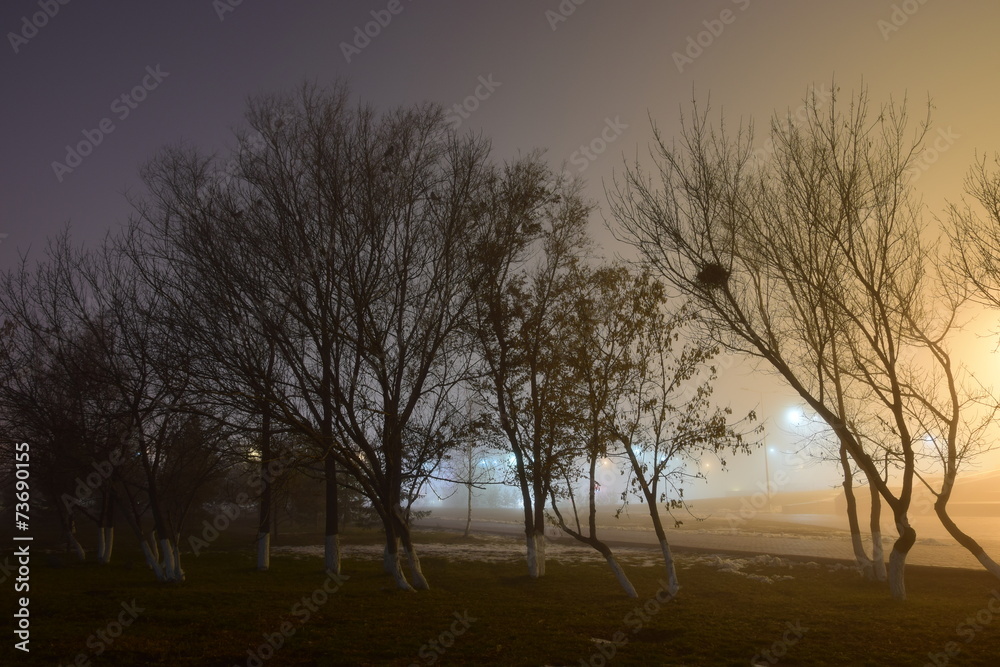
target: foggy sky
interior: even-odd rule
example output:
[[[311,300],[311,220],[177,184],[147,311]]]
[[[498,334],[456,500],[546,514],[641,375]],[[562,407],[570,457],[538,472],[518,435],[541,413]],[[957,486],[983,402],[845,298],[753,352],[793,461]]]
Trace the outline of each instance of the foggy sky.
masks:
[[[942,150],[927,159],[917,181],[931,214],[939,213],[946,198],[960,198],[963,178],[976,156],[1000,151],[997,29],[1000,5],[993,1],[753,0],[674,1],[546,0],[469,1],[181,0],[148,2],[60,0],[4,0],[0,20],[5,37],[0,58],[4,102],[0,212],[0,271],[15,267],[21,253],[38,258],[47,238],[70,224],[75,240],[93,243],[126,220],[130,207],[122,193],[142,195],[136,169],[162,146],[181,142],[224,152],[250,93],[288,90],[306,79],[325,85],[346,77],[357,97],[380,108],[426,101],[445,105],[455,126],[492,138],[498,158],[544,147],[550,161],[586,178],[589,196],[604,207],[604,187],[625,158],[647,155],[651,117],[670,138],[693,95],[736,123],[753,118],[763,130],[773,109],[796,109],[809,85],[838,81],[845,99],[864,82],[876,102],[908,96],[915,121],[922,117],[928,96],[934,99],[932,133]],[[723,371],[718,396],[746,409],[757,405],[777,425],[794,399],[777,384],[736,365]],[[719,481],[721,491],[748,484],[763,464],[759,455]],[[97,143],[70,173],[52,163],[67,164],[67,146]],[[592,228],[609,255],[618,252],[598,213]],[[812,471],[798,479],[819,485],[836,483],[835,467],[828,474]],[[769,441],[785,449],[794,438],[773,428]]]

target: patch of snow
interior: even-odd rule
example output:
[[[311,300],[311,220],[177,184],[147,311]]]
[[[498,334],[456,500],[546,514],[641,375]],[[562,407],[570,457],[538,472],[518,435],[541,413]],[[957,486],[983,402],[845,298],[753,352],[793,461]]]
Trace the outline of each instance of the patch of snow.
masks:
[[[686,569],[697,565],[710,567],[719,571],[767,584],[793,579],[792,574],[760,573],[758,569],[765,568],[770,570],[819,569],[821,564],[811,561],[806,563],[771,555],[741,556],[696,553],[673,555],[679,567]],[[482,534],[476,536],[476,542],[455,544],[429,543],[416,545],[416,552],[423,557],[439,558],[452,562],[509,563],[523,562],[526,556],[526,546],[524,540],[500,535]],[[566,564],[605,563],[603,556],[591,547],[569,542],[550,542],[546,548],[546,559]],[[622,547],[614,550],[616,558],[625,566],[663,568],[663,559],[658,547]],[[377,561],[383,558],[383,544],[358,545],[341,544],[342,558]],[[272,547],[272,553],[304,557],[323,558],[324,545],[300,546]],[[853,565],[836,563],[825,566],[832,571],[858,569]]]

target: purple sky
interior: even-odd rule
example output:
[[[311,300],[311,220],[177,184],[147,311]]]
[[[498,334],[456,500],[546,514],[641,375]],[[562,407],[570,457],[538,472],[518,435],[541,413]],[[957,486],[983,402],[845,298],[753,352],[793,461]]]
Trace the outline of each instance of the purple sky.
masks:
[[[484,79],[498,84],[461,125],[492,138],[498,157],[544,147],[551,162],[586,178],[591,198],[604,205],[603,187],[624,156],[645,155],[650,137],[649,114],[670,137],[693,93],[734,121],[754,117],[763,128],[772,110],[797,108],[808,85],[836,79],[848,94],[864,80],[876,102],[909,94],[917,117],[928,94],[935,100],[934,131],[948,137],[947,148],[929,162],[917,185],[925,192],[930,214],[938,213],[946,197],[959,198],[964,174],[977,153],[1000,150],[997,27],[1000,5],[993,0],[947,3],[942,0],[768,0],[509,0],[489,2],[466,0],[290,0],[191,0],[153,1],[5,0],[0,9],[0,63],[4,102],[0,170],[0,271],[15,266],[22,252],[37,259],[49,237],[70,223],[75,240],[92,243],[126,220],[130,209],[122,193],[142,194],[136,169],[162,146],[182,141],[210,150],[225,150],[250,93],[287,90],[307,79],[326,85],[346,76],[358,97],[381,108],[431,100],[450,107],[474,94]],[[755,405],[761,381],[735,368],[724,379],[738,404]],[[349,63],[341,46],[373,20],[372,11],[392,18]],[[53,162],[66,162],[66,147],[85,140],[84,131],[102,140],[71,172],[54,173]],[[145,99],[131,108],[119,98],[146,82]],[[607,149],[590,161],[580,149],[603,136]],[[768,411],[779,416],[791,400],[770,395]],[[595,236],[608,240],[599,213],[594,218]],[[165,73],[157,83],[147,68]]]

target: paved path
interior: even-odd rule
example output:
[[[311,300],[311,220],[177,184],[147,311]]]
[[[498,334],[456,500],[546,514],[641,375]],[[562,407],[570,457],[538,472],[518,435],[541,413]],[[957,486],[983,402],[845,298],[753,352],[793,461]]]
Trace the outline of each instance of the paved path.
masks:
[[[812,531],[807,534],[794,534],[802,529],[802,525],[767,523],[768,530],[752,530],[753,526],[735,531],[720,527],[715,529],[685,528],[667,530],[668,540],[673,547],[702,551],[738,552],[844,560],[853,562],[854,558],[849,534],[838,530]],[[950,539],[918,538],[907,560],[907,564],[982,569],[981,565],[968,551]],[[610,543],[629,545],[656,545],[655,536],[651,530],[614,527],[601,530],[600,537]],[[523,535],[523,528],[515,522],[485,521],[473,521],[473,530],[504,535]],[[465,520],[430,516],[417,524],[423,528],[464,529]],[[1000,543],[992,535],[978,541],[995,557],[1000,557]],[[893,535],[883,539],[886,558],[892,547]],[[866,547],[870,554],[871,542],[866,539]]]

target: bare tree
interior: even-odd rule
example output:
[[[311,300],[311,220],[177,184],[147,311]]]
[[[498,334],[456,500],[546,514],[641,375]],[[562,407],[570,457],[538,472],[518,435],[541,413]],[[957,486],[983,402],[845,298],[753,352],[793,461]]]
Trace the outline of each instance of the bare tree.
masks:
[[[275,381],[262,383],[260,353],[252,364],[235,364],[231,346],[215,355],[241,379],[243,393],[270,404],[275,422],[311,441],[315,460],[323,464],[326,482],[326,568],[339,569],[336,483],[339,468],[346,470],[373,504],[386,533],[386,567],[402,589],[412,588],[398,565],[400,544],[408,557],[415,586],[426,589],[405,517],[403,491],[414,470],[426,470],[427,458],[411,449],[444,439],[424,438],[440,431],[445,413],[432,407],[464,373],[456,373],[455,360],[462,358],[456,333],[483,270],[479,258],[489,227],[478,204],[490,170],[486,142],[449,133],[441,110],[435,107],[404,108],[380,115],[365,106],[352,108],[345,87],[326,92],[307,85],[291,96],[262,96],[251,101],[246,116],[251,130],[241,135],[228,179],[213,179],[213,161],[181,149],[166,152],[145,171],[154,201],[142,214],[162,253],[179,272],[173,282],[188,303],[200,304],[197,321],[213,337],[230,330],[239,342],[259,335],[275,350]]]
[[[207,422],[195,422],[187,411],[194,398],[188,387],[184,350],[165,336],[155,314],[160,304],[152,293],[145,290],[116,246],[109,242],[100,251],[89,253],[72,248],[67,234],[56,240],[33,275],[25,270],[4,279],[3,311],[27,336],[23,340],[46,357],[47,374],[55,383],[35,405],[48,410],[48,428],[54,436],[52,470],[66,470],[69,463],[77,472],[92,464],[95,482],[77,483],[76,488],[48,490],[63,512],[63,523],[71,535],[73,511],[79,507],[98,523],[99,561],[108,562],[112,550],[114,508],[120,507],[140,541],[150,567],[161,581],[180,581],[184,578],[177,541],[185,518],[203,485],[219,468],[218,439],[207,435],[211,428]],[[149,534],[142,526],[147,512],[153,516],[153,531]]]
[[[115,488],[136,477],[128,452],[127,404],[105,364],[104,352],[115,335],[111,319],[93,310],[82,268],[83,256],[72,248],[68,231],[51,240],[45,254],[30,270],[27,256],[19,268],[4,275],[0,288],[0,311],[7,339],[0,360],[3,381],[0,385],[0,410],[11,432],[33,441],[33,468],[44,489],[47,502],[57,513],[69,547],[84,559],[84,550],[75,537],[76,517],[81,514],[92,520],[97,528],[97,560],[105,565],[110,561],[114,540],[114,512],[118,500]]]
[[[454,485],[450,493],[441,499],[448,499],[464,487],[466,499],[466,521],[463,536],[470,537],[473,512],[473,501],[477,489],[481,490],[488,484],[498,483],[497,477],[500,471],[500,466],[495,458],[498,453],[490,420],[478,414],[474,401],[471,396],[464,396],[464,406],[455,406],[455,410],[462,415],[461,426],[455,431],[451,446],[445,457],[445,468],[447,477],[437,479]]]
[[[571,324],[566,335],[567,365],[576,371],[578,394],[577,412],[584,416],[579,431],[592,439],[587,449],[626,462],[625,473],[635,493],[646,506],[663,555],[671,597],[679,591],[675,566],[660,513],[661,505],[669,511],[684,508],[684,488],[689,482],[706,477],[699,467],[706,457],[716,458],[725,466],[725,452],[749,452],[752,445],[742,427],[756,418],[752,413],[738,423],[731,423],[729,408],[714,407],[711,400],[716,373],[711,361],[717,351],[713,346],[693,338],[690,309],[672,305],[663,285],[646,272],[634,272],[614,264],[596,268],[585,281],[590,290],[573,304]],[[629,491],[623,492],[620,514],[628,504]],[[591,534],[595,532],[591,497]]]
[[[489,272],[478,285],[471,331],[481,363],[480,380],[476,384],[479,402],[486,408],[514,458],[511,474],[521,494],[529,576],[539,577],[545,574],[545,507],[560,472],[560,461],[569,461],[580,451],[561,405],[568,387],[562,370],[557,327],[558,306],[569,285],[569,270],[587,250],[585,227],[591,207],[580,200],[579,186],[561,182],[538,160],[511,165],[493,185],[483,206],[493,234],[484,250],[483,261]]]
[[[911,135],[905,108],[890,103],[873,112],[863,91],[844,110],[835,99],[824,110],[813,95],[806,98],[807,120],[801,126],[775,118],[770,131],[776,148],[772,161],[755,165],[751,160],[752,133],[710,129],[706,115],[697,109],[675,148],[657,138],[659,188],[637,164],[619,182],[612,204],[625,238],[638,247],[649,264],[698,305],[707,331],[725,348],[766,361],[830,427],[891,508],[899,535],[890,556],[889,579],[892,596],[905,599],[903,567],[916,537],[907,516],[922,457],[918,444],[929,430],[962,458],[978,430],[959,428],[963,404],[944,341],[952,327],[959,300],[935,292],[931,273],[937,265],[921,235],[920,209],[904,176],[918,153],[927,125],[925,120]],[[882,421],[893,438],[874,451],[851,429],[873,417]],[[885,455],[897,466],[898,492],[881,477],[876,461]],[[935,376],[944,379],[945,395],[926,391]]]
[[[613,465],[609,455],[615,441],[615,432],[609,427],[606,417],[630,379],[629,330],[648,313],[639,312],[647,303],[638,295],[627,292],[632,277],[625,267],[600,266],[594,270],[582,264],[572,266],[566,278],[566,286],[557,303],[554,336],[560,345],[554,347],[554,364],[560,368],[566,388],[560,394],[559,410],[564,413],[561,420],[568,424],[571,436],[579,442],[574,456],[561,458],[555,462],[564,485],[550,487],[551,506],[561,531],[596,550],[603,556],[627,595],[636,599],[638,594],[608,545],[598,537],[597,520],[598,468]],[[559,506],[559,498],[568,499],[572,520],[568,522]],[[582,478],[586,490],[579,499],[575,487]]]
[[[162,295],[140,279],[134,263],[122,250],[121,244],[111,241],[98,252],[82,257],[78,268],[88,292],[77,295],[77,316],[86,330],[96,333],[109,321],[113,335],[101,338],[100,358],[105,373],[123,398],[127,445],[141,467],[141,481],[135,486],[124,485],[126,516],[139,539],[148,562],[159,581],[183,582],[185,575],[181,563],[179,543],[183,525],[202,487],[220,472],[223,462],[219,452],[221,438],[207,422],[199,421],[200,400],[191,381],[189,348],[163,323],[160,315],[168,305]],[[148,535],[143,527],[143,515],[148,507],[154,529]],[[87,308],[87,298],[93,300],[93,310]]]

